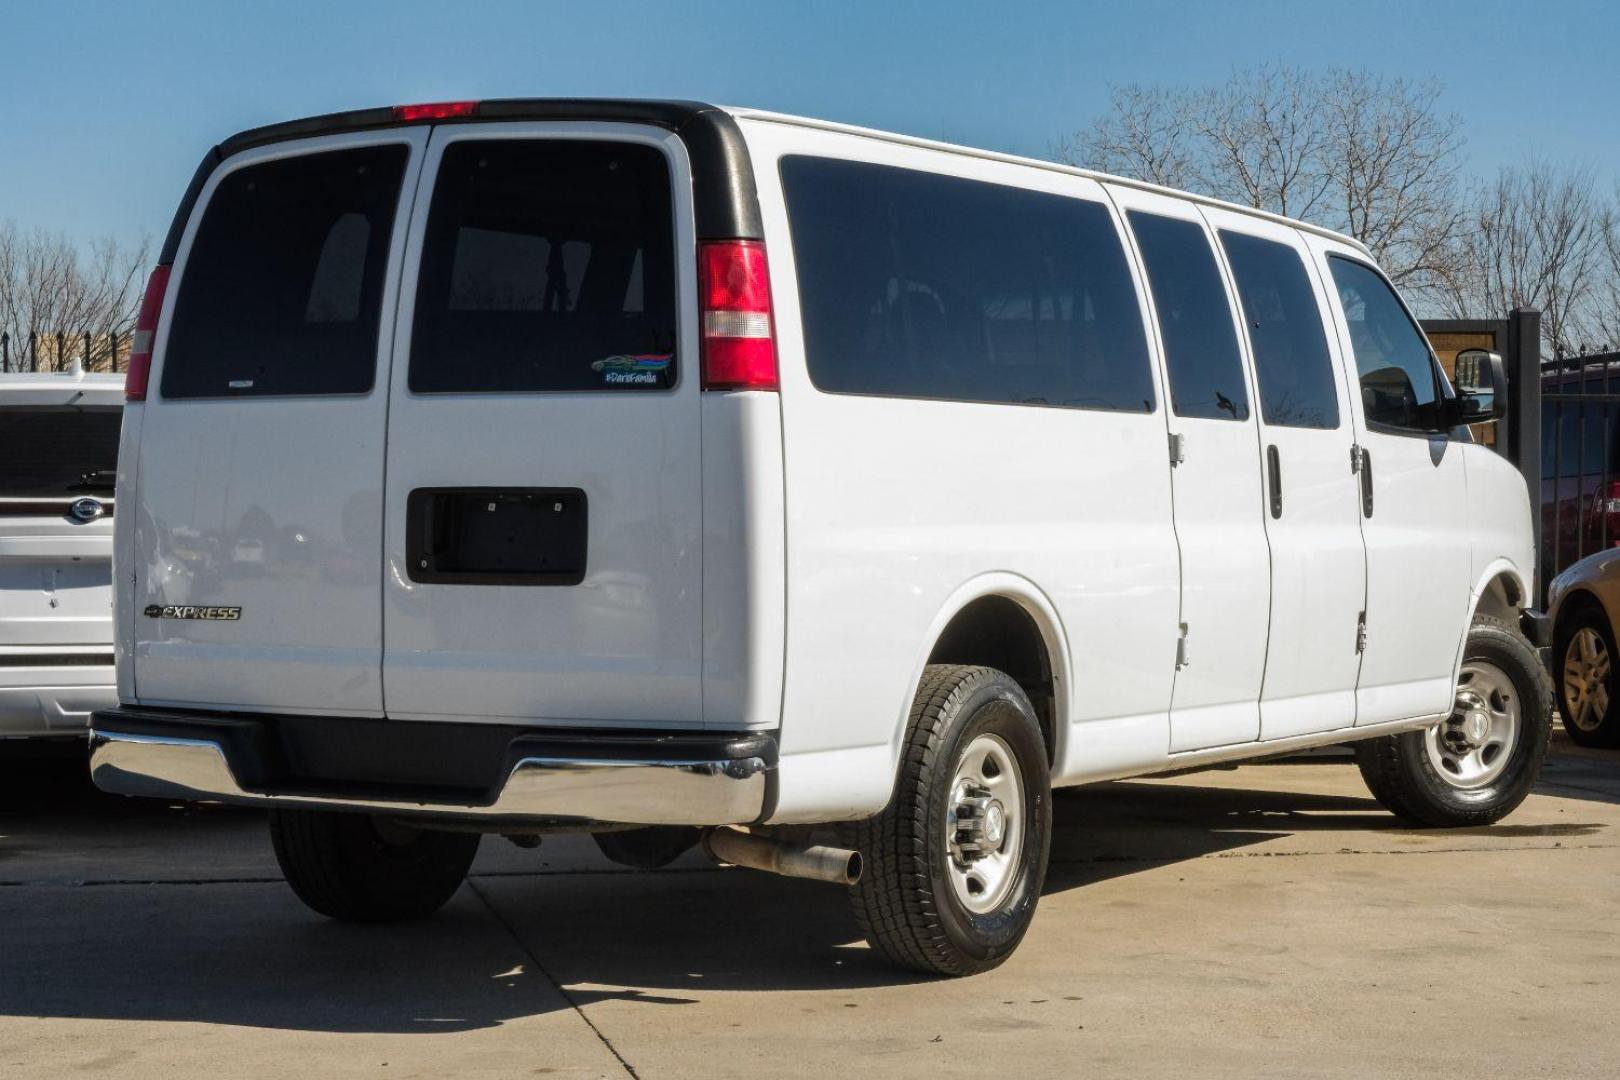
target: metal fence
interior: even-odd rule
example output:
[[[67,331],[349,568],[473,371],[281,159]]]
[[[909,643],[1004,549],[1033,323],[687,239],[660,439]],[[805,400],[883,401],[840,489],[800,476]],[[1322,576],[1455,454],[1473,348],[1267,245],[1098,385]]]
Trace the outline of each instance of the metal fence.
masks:
[[[1539,510],[1543,537],[1540,553],[1544,582],[1586,555],[1620,544],[1620,460],[1617,456],[1617,426],[1620,422],[1620,352],[1549,361],[1542,366],[1540,411],[1542,434]]]
[[[84,371],[121,372],[126,370],[132,339],[132,333],[112,331],[103,333],[80,332],[30,333],[25,336],[0,333],[0,372],[48,372],[69,370],[77,363]]]

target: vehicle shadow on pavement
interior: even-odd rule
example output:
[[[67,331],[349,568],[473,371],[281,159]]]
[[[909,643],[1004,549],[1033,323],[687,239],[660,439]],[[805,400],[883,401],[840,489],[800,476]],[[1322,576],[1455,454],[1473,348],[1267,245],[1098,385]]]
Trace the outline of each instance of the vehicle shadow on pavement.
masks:
[[[622,1000],[675,1004],[700,991],[840,991],[929,981],[888,966],[864,944],[844,893],[836,887],[782,879],[746,870],[714,871],[691,868],[647,874],[580,874],[570,881],[520,876],[478,876],[472,884],[575,1001]],[[1261,843],[1289,830],[1299,814],[1341,814],[1332,827],[1390,822],[1370,800],[1145,785],[1111,784],[1060,792],[1054,800],[1053,855],[1044,892],[1046,904],[1061,902],[1057,896],[1110,878]],[[1227,815],[1247,797],[1276,814],[1262,830]]]
[[[1193,785],[1184,779],[1172,785],[1147,781],[1124,781],[1055,792],[1054,834],[1047,892],[1077,887],[1162,865],[1230,852],[1305,831],[1381,831],[1399,828],[1399,824],[1370,797]]]
[[[1537,790],[1557,797],[1620,804],[1620,749],[1590,749],[1576,746],[1560,728],[1554,731],[1551,748]]]
[[[603,1001],[679,1007],[719,991],[840,991],[924,981],[887,966],[864,945],[842,889],[741,870],[717,870],[691,854],[666,871],[639,872],[613,867],[583,838],[551,839],[537,852],[519,852],[491,837],[469,883],[437,917],[414,924],[361,926],[332,923],[306,911],[277,876],[258,814],[184,810],[107,798],[67,780],[28,802],[15,788],[0,807],[0,915],[7,929],[0,955],[0,1015],[177,1021],[318,1032],[428,1033],[478,1029]],[[1054,797],[1054,849],[1045,892],[1047,906],[1085,902],[1084,888],[1116,877],[1245,849],[1281,837],[1325,830],[1370,836],[1400,828],[1370,797],[1275,788],[1318,786],[1306,776],[1261,790],[1222,784],[1228,777],[1193,774],[1166,781],[1127,781],[1062,791]]]

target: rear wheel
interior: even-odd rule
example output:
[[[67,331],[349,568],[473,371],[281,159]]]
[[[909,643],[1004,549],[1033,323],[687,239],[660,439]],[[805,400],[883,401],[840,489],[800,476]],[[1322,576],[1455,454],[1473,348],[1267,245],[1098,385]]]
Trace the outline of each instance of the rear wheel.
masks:
[[[915,700],[895,794],[883,813],[856,826],[856,843],[865,861],[863,875],[851,891],[856,917],[870,945],[893,963],[928,974],[967,975],[995,968],[1015,950],[1032,920],[1046,872],[1051,826],[1049,774],[1044,741],[1031,704],[1021,688],[1006,674],[984,667],[937,665],[927,667]]]
[[[365,814],[300,810],[272,810],[269,819],[274,849],[286,880],[301,900],[318,913],[340,920],[372,922],[402,920],[430,915],[446,903],[463,882],[481,839],[477,833],[427,831]]]
[[[1371,792],[1387,809],[1410,824],[1425,827],[1485,825],[1504,817],[1523,801],[1535,783],[1546,754],[1551,728],[1551,688],[1534,650],[1517,632],[1498,619],[1477,617],[1467,640],[1452,715],[1428,729],[1356,742],[1357,764]]]
[[[1557,673],[1560,709],[1564,728],[1572,741],[1582,746],[1610,748],[1620,746],[1620,707],[1615,707],[1617,673],[1614,669],[1617,650],[1607,614],[1597,602],[1587,600],[1566,619],[1561,620],[1554,646],[1554,655],[1558,662]]]

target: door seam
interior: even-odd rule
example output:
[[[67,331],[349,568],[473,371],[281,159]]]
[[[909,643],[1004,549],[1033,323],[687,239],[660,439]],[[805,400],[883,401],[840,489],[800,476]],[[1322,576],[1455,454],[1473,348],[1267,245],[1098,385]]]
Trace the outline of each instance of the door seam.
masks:
[[[389,450],[393,391],[404,283],[411,252],[412,226],[418,214],[423,181],[428,164],[428,157],[438,125],[432,125],[416,150],[418,155],[408,209],[402,221],[396,212],[395,230],[403,228],[399,264],[396,270],[392,316],[389,320],[386,368],[382,382],[384,396],[379,507],[380,548],[378,552],[379,590],[377,597],[379,648],[377,664],[380,709],[383,719],[389,718],[386,676],[387,638],[387,607],[390,503],[388,497]]]

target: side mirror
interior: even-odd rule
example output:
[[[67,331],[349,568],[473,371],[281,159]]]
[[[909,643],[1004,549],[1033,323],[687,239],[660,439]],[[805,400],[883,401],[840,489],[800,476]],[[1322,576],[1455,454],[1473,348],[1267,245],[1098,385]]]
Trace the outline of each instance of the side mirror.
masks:
[[[1449,426],[1469,425],[1494,422],[1506,415],[1508,401],[1505,365],[1501,355],[1482,349],[1468,349],[1458,353],[1455,364],[1457,397],[1449,403]]]

